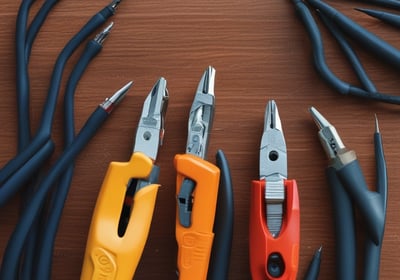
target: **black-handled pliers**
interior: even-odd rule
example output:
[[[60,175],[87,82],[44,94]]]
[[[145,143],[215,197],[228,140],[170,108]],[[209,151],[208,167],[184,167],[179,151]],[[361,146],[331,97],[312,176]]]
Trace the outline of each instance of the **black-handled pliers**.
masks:
[[[334,215],[336,235],[336,245],[337,279],[344,280],[355,280],[357,273],[356,226],[354,212],[356,208],[363,220],[365,227],[365,241],[363,271],[363,279],[371,280],[375,280],[379,279],[379,269],[381,250],[383,240],[387,205],[387,190],[388,186],[387,179],[386,167],[381,136],[379,131],[377,119],[376,122],[376,130],[374,136],[374,140],[377,178],[375,191],[369,190],[358,161],[354,151],[346,148],[335,129],[313,106],[310,111],[317,125],[320,129],[318,134],[322,145],[330,160],[330,164],[326,172],[331,189],[334,211]]]

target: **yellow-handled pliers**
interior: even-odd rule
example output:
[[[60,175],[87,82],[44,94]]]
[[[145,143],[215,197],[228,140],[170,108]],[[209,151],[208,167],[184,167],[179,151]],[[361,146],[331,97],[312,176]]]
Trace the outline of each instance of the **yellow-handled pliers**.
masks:
[[[141,256],[146,242],[152,218],[159,184],[158,179],[159,169],[154,163],[164,135],[164,120],[167,107],[168,95],[165,78],[160,78],[146,98],[136,135],[134,150],[129,162],[111,162],[104,179],[97,201],[91,223],[82,270],[81,279],[116,279],[120,280],[132,279]]]

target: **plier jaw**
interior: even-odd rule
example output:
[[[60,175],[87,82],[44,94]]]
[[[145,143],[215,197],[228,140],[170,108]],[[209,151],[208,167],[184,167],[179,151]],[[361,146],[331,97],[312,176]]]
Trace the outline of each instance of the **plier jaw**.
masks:
[[[278,110],[276,103],[273,100],[268,102],[265,113],[264,130],[261,141],[260,152],[260,167],[259,169],[260,179],[264,179],[268,180],[273,179],[278,180],[287,178],[287,156],[286,145]]]
[[[260,180],[252,181],[251,196],[250,223],[250,266],[253,279],[295,279],[297,274],[300,233],[299,201],[296,180],[287,180],[287,156],[285,140],[277,107],[275,101],[269,101],[265,113],[264,132],[262,138],[260,150]]]
[[[330,160],[333,162],[338,158],[340,158],[340,155],[346,152],[347,150],[341,139],[334,126],[332,126],[314,107],[310,107],[310,112],[316,124],[319,129],[318,135],[322,146]]]
[[[197,89],[190,111],[188,126],[188,135],[186,149],[186,153],[195,155],[201,158],[205,159],[208,147],[209,135],[212,125],[215,107],[214,87],[215,79],[215,70],[213,67],[209,66],[205,71],[202,76]]]
[[[154,161],[156,159],[159,148],[163,142],[165,127],[165,118],[169,97],[167,87],[167,82],[162,76],[156,83],[146,98],[144,103],[142,112],[136,134],[134,149],[134,152],[138,151],[142,152],[148,156]]]

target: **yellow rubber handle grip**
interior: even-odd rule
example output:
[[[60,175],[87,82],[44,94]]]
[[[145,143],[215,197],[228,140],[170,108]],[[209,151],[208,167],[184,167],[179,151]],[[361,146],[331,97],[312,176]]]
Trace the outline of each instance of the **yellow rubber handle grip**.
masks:
[[[198,157],[188,154],[176,155],[174,161],[177,172],[177,195],[180,191],[180,188],[184,179],[189,178],[195,182],[196,184],[193,194],[194,199],[191,217],[192,221],[190,227],[184,227],[179,222],[179,209],[177,209],[176,226],[176,238],[178,245],[178,258],[177,262],[179,273],[179,279],[184,280],[202,280],[207,278],[208,267],[212,246],[214,234],[213,229],[218,191],[220,171],[218,167]]]
[[[133,208],[125,233],[121,238],[118,234],[118,229],[119,221],[128,183],[131,178],[143,179],[149,176],[153,166],[152,160],[142,153],[136,152],[132,156],[129,162],[112,162],[109,166],[99,194],[92,219],[88,237],[81,276],[81,280],[96,279],[103,279],[107,280],[116,279],[121,280],[128,279],[132,279],[141,256],[146,242],[153,214],[159,184],[151,184],[141,189],[135,194]]]

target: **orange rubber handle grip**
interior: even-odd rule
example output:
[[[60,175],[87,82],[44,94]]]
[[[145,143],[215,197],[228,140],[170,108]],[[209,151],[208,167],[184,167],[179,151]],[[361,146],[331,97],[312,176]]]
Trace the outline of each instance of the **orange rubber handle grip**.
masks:
[[[281,231],[278,237],[274,238],[270,233],[267,226],[264,194],[266,181],[252,181],[251,196],[250,218],[249,237],[249,253],[251,273],[253,280],[275,279],[284,280],[296,280],[299,261],[300,227],[300,216],[299,201],[297,185],[295,180],[284,180],[286,197],[284,214]],[[284,265],[283,274],[277,278],[270,275],[267,267],[269,258],[273,255],[280,255]]]
[[[193,194],[194,199],[191,217],[192,221],[191,225],[187,227],[182,226],[179,222],[179,209],[177,209],[176,224],[176,238],[178,245],[178,255],[177,264],[179,272],[179,279],[184,280],[202,280],[207,278],[208,267],[212,246],[214,236],[213,229],[218,191],[220,172],[219,168],[212,164],[198,157],[188,154],[176,155],[174,161],[175,167],[177,171],[177,194],[179,193],[182,183],[185,178],[191,178],[196,184]]]
[[[81,276],[81,280],[96,279],[117,280],[132,279],[141,256],[146,242],[152,218],[158,189],[159,185],[153,184],[143,187],[135,194],[133,207],[129,222],[124,235],[121,238],[118,234],[118,229],[119,221],[128,183],[131,178],[146,179],[149,175],[153,166],[151,159],[139,152],[135,152],[132,156],[129,162],[111,162],[108,169],[99,194],[92,219],[88,237]]]

